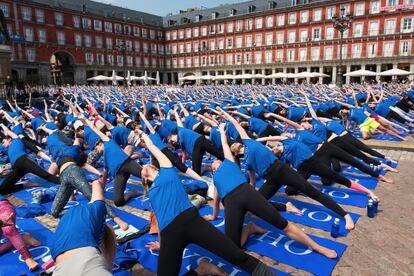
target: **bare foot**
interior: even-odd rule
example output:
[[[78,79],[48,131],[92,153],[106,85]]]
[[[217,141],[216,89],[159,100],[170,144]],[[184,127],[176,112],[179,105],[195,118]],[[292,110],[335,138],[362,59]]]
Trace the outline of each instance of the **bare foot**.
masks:
[[[400,172],[395,168],[393,168],[385,164],[381,164],[381,166],[384,170],[396,173]]]
[[[268,231],[267,230],[258,226],[253,222],[249,222],[246,227],[247,227],[247,232],[248,230],[249,235],[256,234],[264,234]]]
[[[35,271],[40,267],[38,263],[32,258],[29,258],[25,260],[26,265],[28,266],[31,272]]]
[[[199,276],[212,275],[226,276],[228,275],[225,271],[218,267],[212,264],[205,259],[202,259],[199,263],[199,265],[195,270]]]
[[[124,222],[123,220],[118,217],[114,217],[116,218],[113,218],[114,222],[124,231],[128,230],[129,226],[128,223]]]
[[[294,207],[294,204],[290,202],[287,202],[286,205],[286,211],[289,212],[300,215],[303,215],[304,214],[303,211],[299,210],[295,205]]]
[[[354,229],[355,227],[355,225],[350,215],[348,213],[344,218],[346,223],[345,228],[350,231]]]
[[[41,242],[35,239],[30,233],[26,232],[22,236],[26,244],[34,247],[37,247],[41,245]]]
[[[378,178],[382,181],[390,184],[394,184],[394,181],[393,180],[382,175],[381,174]]]
[[[337,255],[336,251],[330,249],[322,246],[319,246],[314,250],[321,254],[331,259],[333,259],[337,257]]]
[[[156,242],[149,242],[144,246],[149,250],[160,250],[160,244],[157,240]]]

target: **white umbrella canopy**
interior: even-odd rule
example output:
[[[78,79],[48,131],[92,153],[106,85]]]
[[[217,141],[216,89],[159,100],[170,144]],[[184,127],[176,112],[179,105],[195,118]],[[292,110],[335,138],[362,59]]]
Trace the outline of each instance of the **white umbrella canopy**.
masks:
[[[254,79],[263,79],[265,76],[266,75],[260,74],[253,74],[252,77]]]
[[[236,75],[235,74],[234,79],[251,79],[253,78],[252,74],[242,74],[240,75]]]
[[[184,80],[184,81],[188,80],[189,81],[193,81],[197,79],[197,77],[193,75],[189,75],[191,76],[187,76],[179,78],[179,80]]]
[[[222,75],[218,75],[213,78],[215,80],[221,80],[234,79],[235,76],[231,74],[226,74]]]
[[[405,76],[411,74],[411,72],[404,70],[396,68],[395,68],[393,69],[392,69],[378,73],[379,76]]]
[[[142,80],[141,77],[135,76],[130,76],[130,79],[131,81]]]
[[[264,77],[267,79],[273,79],[282,78],[286,78],[287,76],[288,75],[282,72],[277,72],[279,73],[274,73],[270,75]]]
[[[300,73],[294,74],[295,79],[296,78],[313,78],[314,76],[314,74],[310,72],[305,71]]]
[[[286,76],[286,78],[295,78],[296,77],[295,74],[291,73],[287,73]]]
[[[160,83],[160,78],[159,71],[157,71],[156,76],[156,84],[159,85]]]
[[[100,81],[111,80],[111,77],[109,77],[102,75],[98,75],[87,79],[89,81]]]
[[[211,80],[215,77],[211,75],[201,75],[203,76],[199,76],[195,77],[195,80]]]
[[[359,69],[359,70],[354,71],[344,74],[344,76],[356,77],[367,76],[375,76],[378,74],[375,72],[363,69]]]
[[[324,73],[317,72],[313,72],[311,73],[315,76],[312,77],[329,77],[329,75]]]

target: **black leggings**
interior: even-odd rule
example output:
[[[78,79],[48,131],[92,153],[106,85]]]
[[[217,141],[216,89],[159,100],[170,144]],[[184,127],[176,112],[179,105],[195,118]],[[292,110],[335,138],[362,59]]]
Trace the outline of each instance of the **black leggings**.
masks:
[[[351,187],[351,181],[345,177],[335,171],[329,166],[325,164],[317,157],[313,155],[313,157],[303,162],[299,167],[297,171],[306,180],[313,174],[320,176],[322,178],[328,179],[329,181],[336,182],[343,185],[347,187]]]
[[[213,144],[213,143],[202,136],[197,139],[195,143],[192,155],[192,167],[194,171],[198,174],[201,174],[201,168],[203,156],[205,152],[207,152],[213,155],[219,159],[220,160],[224,160],[224,156],[223,152],[217,149]]]
[[[13,165],[12,170],[5,178],[2,183],[0,187],[0,194],[4,195],[18,191],[23,189],[23,185],[15,185],[22,177],[28,173],[31,173],[43,179],[56,184],[60,184],[59,178],[55,176],[50,174],[41,167],[35,162],[25,155],[18,158]]]
[[[223,234],[211,224],[201,217],[195,207],[193,207],[181,213],[164,229],[160,232],[161,240],[161,246],[159,254],[157,270],[157,275],[162,276],[167,276],[178,275],[181,267],[182,258],[185,247],[189,244],[194,243],[204,248],[220,257],[241,268],[250,274],[255,275],[275,275],[271,272],[262,274],[258,274],[258,267],[264,266],[260,261],[244,252],[239,248],[227,237]]]
[[[299,191],[303,193],[309,197],[319,202],[326,207],[343,217],[347,214],[339,205],[328,196],[324,194],[318,190],[309,183],[298,173],[287,165],[278,160],[269,168],[265,177],[266,181],[264,185],[258,190],[266,199],[270,199],[280,188],[283,185],[287,185],[286,192],[289,195],[289,187],[293,187],[295,191]]]
[[[131,174],[137,177],[141,177],[141,175],[142,167],[132,159],[128,158],[122,165],[118,171],[114,178],[114,204],[119,207],[125,205],[124,193],[126,186],[128,180]]]
[[[41,147],[37,142],[26,136],[23,136],[21,139],[25,147],[31,151],[36,154],[41,150]]]
[[[288,221],[280,215],[278,211],[258,192],[251,185],[246,183],[239,186],[229,193],[223,200],[225,216],[225,233],[235,244],[241,247],[241,236],[245,215],[247,211],[271,224],[277,228],[282,230],[286,228],[288,224]]]
[[[268,125],[265,130],[261,135],[260,133],[260,137],[277,136],[279,136],[281,134],[277,129],[270,125]]]
[[[318,150],[315,155],[319,157],[325,164],[330,165],[333,158],[352,166],[367,174],[368,174],[374,177],[378,177],[379,173],[374,171],[369,167],[356,160],[354,157],[335,145],[328,142],[324,142],[322,146]]]
[[[386,117],[386,119],[391,120],[395,120],[399,122],[400,123],[405,124],[409,122],[397,113],[394,111],[392,109]]]
[[[358,139],[354,137],[351,133],[348,133],[345,135],[340,138],[348,143],[353,145],[359,149],[359,150],[374,156],[378,157],[382,159],[385,159],[385,155],[384,155],[377,151],[373,149]]]
[[[171,162],[180,172],[185,173],[188,169],[188,167],[184,164],[182,162],[178,155],[176,154],[166,147],[167,148],[165,148],[161,150]],[[159,168],[159,163],[156,158],[152,158],[152,164],[157,167]]]
[[[377,166],[381,164],[379,161],[373,158],[368,156],[365,154],[352,144],[347,142],[347,141],[340,136],[338,136],[331,140],[331,143],[337,146],[353,156],[358,158],[362,160],[367,164],[372,164]]]

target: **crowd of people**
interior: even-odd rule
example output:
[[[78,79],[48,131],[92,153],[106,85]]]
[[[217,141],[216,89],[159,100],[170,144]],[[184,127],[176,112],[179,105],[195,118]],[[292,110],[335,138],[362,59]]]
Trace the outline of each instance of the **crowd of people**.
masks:
[[[385,84],[381,85],[351,85],[340,88],[323,85],[273,85],[189,86],[183,87],[161,86],[120,87],[116,86],[78,86],[48,87],[43,101],[34,105],[31,99],[25,104],[9,101],[4,102],[1,111],[0,137],[2,144],[2,153],[8,157],[1,168],[0,203],[0,232],[8,241],[0,244],[0,255],[14,249],[20,253],[31,271],[37,270],[40,265],[32,258],[28,247],[40,244],[29,232],[21,236],[16,228],[16,213],[7,196],[22,189],[41,185],[33,181],[19,182],[28,172],[59,186],[52,205],[51,215],[60,219],[51,253],[55,263],[53,275],[82,275],[81,271],[88,271],[93,275],[111,275],[116,245],[112,228],[105,223],[107,215],[124,231],[130,226],[113,211],[141,193],[127,190],[127,183],[131,176],[139,177],[145,194],[149,199],[159,233],[159,241],[148,245],[151,250],[159,250],[157,275],[179,275],[183,251],[188,244],[195,243],[242,269],[252,275],[274,275],[273,271],[256,258],[244,252],[243,247],[250,235],[267,231],[251,221],[244,227],[244,219],[248,212],[283,231],[292,239],[304,244],[328,258],[336,258],[336,252],[319,244],[279,213],[284,212],[302,213],[293,204],[270,201],[282,185],[286,185],[286,197],[302,193],[338,214],[344,220],[346,229],[352,231],[355,227],[352,217],[334,200],[307,181],[311,175],[320,176],[324,185],[339,184],[366,194],[371,198],[379,200],[375,192],[340,174],[342,162],[384,182],[393,184],[393,178],[379,174],[379,168],[396,173],[396,169],[389,166],[385,156],[365,144],[363,140],[375,138],[381,132],[404,142],[413,130],[414,89],[407,84]],[[180,173],[215,186],[212,199],[213,213],[202,217],[191,202],[180,180]],[[189,271],[187,275],[226,275],[225,271],[203,260],[198,267]],[[90,202],[65,211],[64,207],[77,190]],[[225,232],[221,232],[207,221],[217,219],[219,211],[224,206]],[[104,198],[103,187],[113,179],[113,205]],[[86,172],[96,175],[96,180],[88,181]],[[264,184],[256,189],[257,179],[265,179]],[[47,169],[41,165],[39,160],[51,164]],[[203,176],[207,171],[212,175],[211,180]],[[204,162],[205,158],[211,159],[208,167]],[[363,139],[355,138],[359,132]],[[141,158],[147,153],[151,158]]]

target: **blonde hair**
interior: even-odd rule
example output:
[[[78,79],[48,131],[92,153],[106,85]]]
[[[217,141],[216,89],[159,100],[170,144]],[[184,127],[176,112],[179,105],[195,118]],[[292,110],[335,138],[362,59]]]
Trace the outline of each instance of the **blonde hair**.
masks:
[[[111,272],[114,263],[116,251],[116,236],[114,232],[112,227],[105,223],[104,227],[104,231],[101,244],[101,248],[100,246],[102,256],[104,257],[107,263],[107,267]]]

